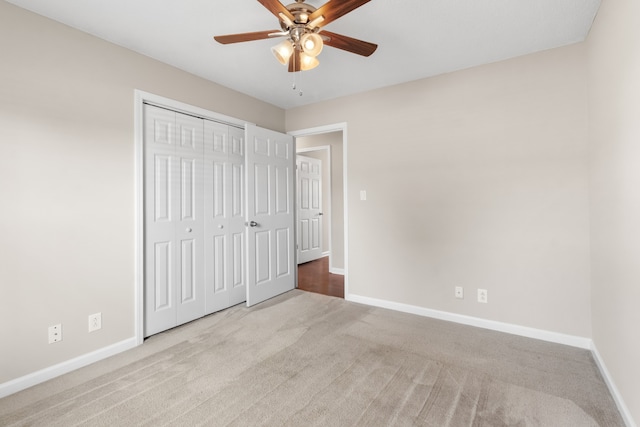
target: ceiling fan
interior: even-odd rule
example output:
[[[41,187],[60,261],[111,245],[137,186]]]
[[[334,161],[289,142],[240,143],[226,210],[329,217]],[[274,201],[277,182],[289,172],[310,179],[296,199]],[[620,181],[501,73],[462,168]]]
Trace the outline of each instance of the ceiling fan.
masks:
[[[306,71],[316,67],[319,63],[317,57],[325,44],[329,46],[364,56],[369,56],[378,48],[375,44],[323,30],[324,26],[341,17],[371,0],[330,0],[318,8],[299,0],[285,7],[279,0],[257,0],[279,19],[281,30],[272,30],[217,36],[213,39],[222,44],[227,44],[266,39],[274,37],[287,37],[284,41],[273,47],[272,51],[278,60],[284,65],[288,65],[288,72]]]

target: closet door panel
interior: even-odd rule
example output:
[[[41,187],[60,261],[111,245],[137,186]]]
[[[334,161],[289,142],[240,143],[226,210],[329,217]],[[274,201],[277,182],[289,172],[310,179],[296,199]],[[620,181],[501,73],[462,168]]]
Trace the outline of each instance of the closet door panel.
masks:
[[[228,188],[230,184],[227,161],[229,145],[228,136],[228,126],[210,121],[205,121],[204,128],[205,135],[204,146],[205,223],[205,289],[207,297],[206,312],[211,313],[229,307],[230,294],[229,289],[229,254],[230,248],[228,236],[229,231],[228,220],[230,209],[228,200],[229,194]]]
[[[229,277],[230,295],[230,305],[235,305],[246,301],[246,287],[245,266],[246,246],[245,248],[246,234],[245,218],[246,214],[245,201],[245,159],[244,155],[245,133],[243,129],[229,127],[229,150],[227,161],[230,185],[228,187],[229,213],[228,225],[231,245],[228,262],[228,268],[231,273]]]
[[[210,260],[212,269],[213,271],[212,276],[214,299],[216,294],[227,291],[227,273],[226,262],[228,250],[227,239],[225,233],[213,236],[212,248]]]
[[[174,299],[172,294],[173,284],[172,275],[173,241],[160,241],[154,243],[153,251],[154,263],[154,267],[152,281],[154,296],[152,303],[154,312],[159,312],[165,310],[169,310],[172,308]]]
[[[175,157],[171,154],[157,153],[149,157],[150,176],[153,181],[152,186],[152,190],[153,203],[149,212],[153,217],[154,223],[164,223],[170,225],[173,218],[172,204],[173,192],[171,187],[174,179],[172,175],[175,169],[172,163]]]
[[[181,263],[180,267],[181,271],[181,282],[180,303],[185,304],[194,302],[198,296],[198,293],[196,283],[198,272],[197,273],[196,248],[196,239],[184,239],[181,243],[181,251],[180,256]]]
[[[148,105],[144,105],[145,120],[144,133],[144,140],[145,150],[162,151],[175,153],[175,149],[177,140],[176,127],[175,118],[176,120],[176,112]]]
[[[150,106],[145,106],[145,131],[144,135],[145,155],[144,163],[145,219],[144,227],[145,241],[145,312],[144,321],[145,337],[175,326],[177,317],[177,289],[178,283],[177,266],[179,250],[176,246],[175,231],[175,222],[179,216],[178,210],[179,202],[179,169],[175,149],[177,142],[174,112]]]
[[[245,266],[244,262],[245,256],[245,231],[238,233],[234,233],[232,236],[232,249],[231,253],[232,259],[232,286],[234,290],[234,293],[237,293],[239,288],[241,288],[241,295],[236,296],[237,300],[231,303],[238,303],[242,302],[246,299],[245,290],[245,281],[244,270]]]
[[[179,190],[178,207],[179,217],[177,217],[175,234],[180,252],[177,266],[179,282],[177,298],[178,303],[177,312],[177,324],[185,323],[205,315],[204,256],[204,216],[203,151],[204,143],[203,120],[195,117],[176,113],[176,127],[178,135],[178,143],[176,149],[179,166]]]

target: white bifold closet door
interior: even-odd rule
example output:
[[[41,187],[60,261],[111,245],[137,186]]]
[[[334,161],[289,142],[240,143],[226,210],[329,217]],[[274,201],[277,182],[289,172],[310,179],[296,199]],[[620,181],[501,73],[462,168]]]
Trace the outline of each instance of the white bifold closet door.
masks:
[[[145,104],[144,153],[144,272],[144,335],[148,336],[245,301],[252,305],[295,287],[295,269],[293,197],[293,137],[251,126],[246,130]]]
[[[203,177],[203,125],[201,119],[146,105],[145,141],[145,315],[146,336],[204,316],[205,304],[204,267],[204,219],[202,214],[204,209]]]
[[[245,201],[244,130],[211,121],[204,121],[205,143],[204,162],[205,214],[205,258],[206,312],[211,313],[245,301],[246,297],[245,247],[246,235],[245,215],[246,217]]]

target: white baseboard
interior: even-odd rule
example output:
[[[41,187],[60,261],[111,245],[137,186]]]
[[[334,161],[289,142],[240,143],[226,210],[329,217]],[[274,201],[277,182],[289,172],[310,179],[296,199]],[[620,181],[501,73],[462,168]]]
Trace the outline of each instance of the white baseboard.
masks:
[[[588,338],[569,335],[543,330],[501,322],[441,311],[395,302],[350,294],[345,297],[346,300],[354,302],[408,313],[473,326],[512,334],[566,345],[585,349],[591,349],[592,340]]]
[[[333,274],[344,275],[345,273],[343,268],[332,268],[330,265],[329,267],[329,272]],[[330,256],[330,252],[328,251],[322,253],[321,258],[328,257]]]
[[[592,341],[591,350],[595,361],[604,379],[625,423],[627,427],[637,427],[637,425],[634,421],[629,410],[615,384],[600,354],[597,349],[596,345]]]
[[[137,346],[137,339],[134,337],[128,339],[75,358],[7,382],[0,384],[0,398],[7,396],[51,379],[96,362]]]

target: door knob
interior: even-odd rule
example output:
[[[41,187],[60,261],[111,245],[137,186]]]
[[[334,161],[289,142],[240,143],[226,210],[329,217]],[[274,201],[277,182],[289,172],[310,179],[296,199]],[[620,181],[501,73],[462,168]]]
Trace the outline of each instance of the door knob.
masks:
[[[250,221],[249,224],[250,227],[257,227],[259,224],[258,223],[254,221]]]
[[[186,230],[186,232],[190,233],[192,230],[192,228],[187,227]]]
[[[219,224],[218,227],[219,229],[223,229],[225,227],[221,224]]]

